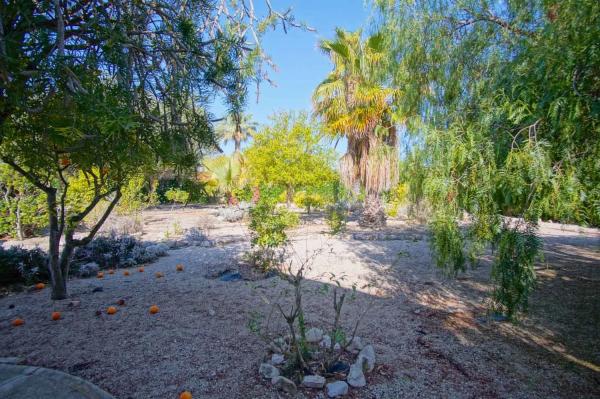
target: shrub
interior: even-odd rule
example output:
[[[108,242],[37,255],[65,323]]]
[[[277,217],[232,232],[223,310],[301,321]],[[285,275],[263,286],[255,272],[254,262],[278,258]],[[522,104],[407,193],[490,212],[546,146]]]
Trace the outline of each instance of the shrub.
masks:
[[[339,203],[332,206],[328,207],[326,220],[331,230],[332,234],[337,234],[341,232],[345,229],[347,221],[347,207],[340,203]]]
[[[173,188],[172,188],[165,192],[165,197],[169,202],[174,203],[187,204],[189,200],[190,196],[189,192],[185,191],[181,189]]]
[[[528,224],[524,228],[520,226],[510,226],[504,225],[497,240],[497,254],[492,270],[492,280],[496,283],[493,295],[494,307],[505,315],[512,320],[519,311],[526,311],[528,306],[528,298],[535,285],[535,277],[534,264],[540,253],[542,245],[541,239],[537,236],[535,225]]]
[[[271,268],[276,261],[277,256],[276,249],[286,244],[289,241],[285,229],[298,225],[299,221],[298,215],[289,211],[284,208],[278,208],[272,200],[262,199],[255,207],[250,210],[250,217],[251,243],[253,247],[254,253],[250,253],[252,264],[264,270]]]
[[[294,197],[294,203],[301,207],[306,209],[307,213],[311,213],[311,208],[316,209],[322,208],[325,203],[325,199],[322,195],[315,193],[308,193],[305,191],[299,191]]]
[[[0,286],[4,286],[14,284],[32,284],[43,281],[47,281],[49,277],[47,266],[48,258],[46,253],[42,250],[38,248],[30,250],[14,246],[7,249],[0,246]]]
[[[92,262],[96,263],[101,269],[105,269],[121,267],[128,267],[143,263],[151,262],[162,256],[166,255],[168,248],[165,244],[145,244],[133,237],[127,235],[119,236],[113,233],[107,236],[101,236],[94,239],[87,245],[83,247],[79,247],[74,254],[73,263],[75,266],[74,273],[80,265]]]
[[[193,178],[173,178],[171,179],[160,179],[156,188],[155,196],[157,202],[163,204],[173,202],[173,200],[167,197],[167,192],[171,190],[181,190],[190,194],[186,203],[206,203],[211,193],[210,182],[201,182]]]
[[[389,217],[394,217],[398,216],[399,207],[408,203],[409,193],[409,187],[407,183],[400,183],[389,193],[388,202],[387,213]]]

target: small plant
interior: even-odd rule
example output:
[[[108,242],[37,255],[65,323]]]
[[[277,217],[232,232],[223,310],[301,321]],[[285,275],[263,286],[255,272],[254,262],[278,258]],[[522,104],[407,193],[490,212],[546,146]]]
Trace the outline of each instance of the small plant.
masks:
[[[528,224],[524,227],[519,225],[509,226],[505,224],[502,228],[497,243],[497,256],[492,268],[492,280],[496,283],[493,295],[494,309],[504,314],[512,320],[519,311],[526,311],[528,306],[528,297],[535,284],[535,277],[534,264],[540,253],[542,242],[536,234],[536,226]]]
[[[248,329],[267,342],[274,353],[282,353],[287,361],[281,367],[284,375],[298,382],[306,375],[323,375],[328,374],[331,367],[339,361],[343,355],[346,359],[349,354],[347,350],[355,342],[356,334],[362,318],[366,313],[367,308],[360,314],[350,330],[345,330],[342,326],[342,312],[344,304],[356,297],[356,285],[350,291],[343,288],[341,282],[345,278],[331,274],[329,279],[333,288],[332,292],[333,300],[334,320],[329,331],[329,335],[325,335],[321,329],[315,328],[306,329],[306,315],[303,301],[304,295],[308,292],[304,283],[314,260],[323,250],[319,249],[304,258],[295,257],[279,264],[276,269],[281,279],[289,283],[291,289],[285,287],[274,301],[271,297],[263,296],[263,300],[272,307],[267,316],[253,312],[248,323]],[[286,334],[270,332],[272,319],[278,314],[284,319],[287,329]],[[330,285],[325,283],[319,293],[330,293]]]
[[[183,234],[183,229],[180,222],[179,221],[175,221],[173,224],[173,231],[175,235],[180,236]]]
[[[294,203],[301,207],[306,209],[307,213],[310,214],[312,209],[318,209],[323,207],[325,203],[325,200],[322,195],[314,193],[308,193],[304,191],[299,191],[294,197]]]
[[[187,205],[188,202],[190,198],[190,194],[186,191],[178,188],[171,188],[165,192],[165,197],[169,202],[173,203],[177,203],[185,205]]]
[[[283,208],[277,208],[274,202],[263,198],[255,207],[250,210],[250,223],[252,251],[246,254],[247,261],[256,266],[263,271],[267,271],[277,264],[279,255],[277,249],[282,247],[289,241],[285,230],[298,224],[299,220],[298,215]]]
[[[338,203],[328,208],[326,220],[331,230],[331,233],[335,235],[345,230],[347,221],[347,209],[342,203]]]

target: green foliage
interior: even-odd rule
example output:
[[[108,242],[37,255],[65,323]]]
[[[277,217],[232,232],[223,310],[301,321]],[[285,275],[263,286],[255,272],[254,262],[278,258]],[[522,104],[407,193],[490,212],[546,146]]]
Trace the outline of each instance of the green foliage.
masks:
[[[0,246],[0,286],[5,286],[15,284],[25,284],[30,285],[38,282],[47,281],[49,277],[47,267],[48,258],[45,252],[38,248],[30,250],[19,247],[11,247],[7,249]]]
[[[326,201],[324,197],[318,193],[309,193],[305,191],[300,191],[295,194],[294,199],[295,204],[306,209],[308,214],[313,209],[318,209],[324,206]]]
[[[331,230],[331,233],[335,235],[345,230],[347,221],[347,216],[348,212],[346,208],[341,203],[337,203],[328,207],[327,212],[326,220]]]
[[[176,192],[183,191],[187,192],[189,196],[187,203],[206,203],[212,194],[211,182],[200,182],[192,177],[183,176],[178,178],[162,179],[158,180],[158,185],[156,189],[156,198],[159,203],[164,204],[172,202],[173,201],[165,196],[168,191],[173,190]]]
[[[172,188],[165,192],[165,197],[169,202],[174,203],[187,204],[189,200],[190,196],[191,195],[187,192],[183,190],[174,188]]]
[[[130,214],[138,212],[142,210],[147,206],[154,205],[151,197],[147,179],[143,174],[139,174],[133,176],[127,180],[122,189],[122,197],[117,207],[117,211],[122,214]]]
[[[221,94],[234,115],[239,115],[244,103],[249,82],[264,79],[263,63],[266,59],[260,45],[264,20],[244,12],[245,5],[235,2],[224,3],[163,1],[159,2],[116,2],[109,7],[101,0],[92,0],[83,6],[77,2],[56,2],[25,0],[9,0],[0,7],[0,18],[3,27],[0,66],[2,100],[0,104],[0,158],[46,195],[49,233],[50,268],[53,278],[53,299],[66,298],[66,279],[73,250],[91,240],[122,197],[122,190],[132,176],[157,167],[170,166],[179,172],[196,168],[199,156],[207,150],[217,148],[207,104]],[[98,205],[107,201],[108,205],[84,238],[75,238],[75,231]],[[281,18],[269,18],[266,27],[275,27],[293,17],[281,14]],[[255,33],[251,38],[245,33],[250,29]]]
[[[397,217],[400,206],[408,203],[409,195],[409,187],[407,183],[403,182],[398,184],[389,194],[388,199],[388,205],[387,212],[388,216]]]
[[[7,164],[0,163],[0,236],[6,235],[22,239],[27,236],[36,234],[42,229],[47,226],[47,219],[45,199],[43,193],[39,190],[25,178],[12,169]]]
[[[280,247],[287,243],[288,239],[285,230],[298,225],[299,219],[298,215],[283,208],[277,207],[274,201],[262,197],[261,200],[250,211],[250,222],[249,227],[252,233],[252,238],[251,242],[253,246],[257,246],[261,248],[275,248]]]
[[[498,310],[504,313],[512,320],[518,311],[527,311],[528,297],[534,286],[535,280],[534,264],[542,246],[541,240],[536,234],[536,225],[529,224],[524,227],[518,225],[512,227],[505,225],[501,231],[497,243],[498,255],[495,260],[492,270],[492,279],[495,284],[493,297]]]
[[[433,212],[430,225],[433,237],[431,242],[437,264],[452,273],[463,270],[467,261],[473,263],[490,242],[498,246],[493,276],[498,286],[495,296],[496,306],[511,315],[526,308],[526,298],[533,285],[534,275],[531,268],[539,247],[534,228],[523,232],[509,232],[501,221],[507,216],[514,216],[533,226],[541,218],[572,222],[594,224],[598,221],[598,190],[600,179],[600,103],[598,99],[600,62],[597,39],[600,35],[600,3],[594,0],[534,1],[498,1],[491,5],[486,0],[443,1],[413,0],[376,0],[378,30],[385,40],[386,59],[393,60],[384,73],[403,93],[395,99],[398,111],[405,119],[410,146],[402,172],[413,202],[424,199]],[[467,215],[464,226],[458,224]]]
[[[291,191],[291,195],[298,188],[311,188],[333,180],[335,176],[332,166],[333,160],[333,153],[324,146],[321,135],[316,132],[316,128],[310,122],[306,114],[295,115],[291,113],[284,113],[273,116],[273,125],[266,127],[255,135],[252,145],[244,153],[250,179],[254,184],[263,186],[268,185]]]
[[[213,185],[216,181],[216,191],[211,191],[211,196],[214,196],[218,194],[225,195],[228,199],[232,197],[236,191],[242,186],[243,175],[244,171],[244,160],[239,152],[235,152],[231,156],[223,155],[205,159],[203,164],[207,172],[211,174],[211,179],[209,180]]]

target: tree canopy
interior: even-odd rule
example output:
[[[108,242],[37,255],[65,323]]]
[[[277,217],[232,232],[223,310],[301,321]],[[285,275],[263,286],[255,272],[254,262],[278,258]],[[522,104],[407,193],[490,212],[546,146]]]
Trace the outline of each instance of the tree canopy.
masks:
[[[541,218],[598,225],[600,221],[600,118],[600,52],[597,44],[600,33],[600,3],[594,0],[536,1],[497,1],[475,0],[453,1],[380,1],[375,2],[379,10],[377,28],[386,40],[385,48],[390,62],[388,72],[394,86],[403,88],[403,95],[397,98],[398,110],[408,116],[408,132],[417,138],[409,158],[424,172],[407,177],[432,207],[432,243],[438,264],[453,271],[463,270],[467,258],[474,260],[488,242],[494,242],[499,248],[492,276],[497,285],[495,298],[500,309],[511,315],[527,305],[527,294],[533,283],[533,259],[540,247],[536,237],[536,222]],[[464,211],[471,220],[465,231],[458,225]],[[505,216],[516,216],[521,222],[512,221]]]
[[[399,94],[398,90],[386,84],[390,80],[385,78],[387,59],[384,50],[384,37],[377,33],[363,40],[361,31],[347,32],[337,29],[335,39],[321,41],[320,48],[329,56],[334,68],[315,90],[313,97],[315,112],[322,119],[327,132],[334,136],[343,136],[348,140],[347,152],[341,159],[340,170],[343,181],[352,188],[357,182],[365,192],[367,201],[361,223],[369,225],[380,225],[386,221],[379,197],[381,193],[390,189],[397,182],[398,170],[397,138],[394,105],[394,99]]]
[[[180,169],[194,167],[203,151],[215,146],[211,115],[206,105],[219,93],[228,101],[231,109],[237,113],[244,105],[247,85],[251,80],[264,80],[263,62],[266,57],[260,48],[260,38],[266,29],[280,23],[297,25],[289,13],[278,13],[271,9],[264,20],[255,16],[252,3],[179,1],[141,2],[66,1],[19,1],[0,2],[0,159],[21,174],[46,195],[50,235],[50,272],[54,299],[66,297],[66,277],[74,248],[89,243],[121,197],[121,188],[129,178],[145,168],[155,167],[159,163]],[[90,201],[79,209],[69,208],[70,180],[82,173],[87,183]],[[110,200],[107,209],[86,237],[75,238],[75,229],[102,200]],[[66,244],[59,254],[62,236]]]
[[[294,192],[298,187],[314,186],[323,184],[334,179],[335,174],[332,168],[333,153],[326,148],[323,142],[323,136],[309,120],[306,114],[295,115],[291,113],[283,113],[275,116],[272,125],[265,127],[255,135],[252,145],[245,152],[245,158],[249,177],[256,184],[260,184],[278,186],[287,190],[288,204],[292,201]]]

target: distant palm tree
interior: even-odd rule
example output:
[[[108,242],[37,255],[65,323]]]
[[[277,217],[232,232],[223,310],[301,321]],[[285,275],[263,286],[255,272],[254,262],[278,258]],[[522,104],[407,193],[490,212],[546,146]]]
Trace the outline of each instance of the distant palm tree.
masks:
[[[223,121],[216,126],[215,130],[217,137],[221,139],[226,143],[233,140],[235,146],[234,148],[236,153],[240,153],[242,142],[246,141],[255,134],[258,127],[257,123],[252,121],[252,115],[236,114],[231,114]]]
[[[316,114],[320,116],[327,131],[334,137],[346,136],[348,144],[347,152],[341,159],[340,169],[343,181],[348,187],[354,187],[357,182],[366,193],[363,215],[360,221],[362,225],[377,227],[385,224],[385,214],[381,200],[381,193],[390,189],[398,180],[398,164],[397,135],[394,120],[394,99],[399,93],[398,89],[387,87],[380,77],[386,66],[387,59],[384,50],[384,41],[381,35],[373,35],[362,42],[361,31],[349,32],[338,29],[334,40],[322,40],[319,47],[330,57],[334,68],[318,86],[313,95],[313,101]]]

